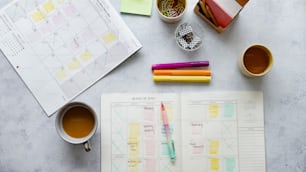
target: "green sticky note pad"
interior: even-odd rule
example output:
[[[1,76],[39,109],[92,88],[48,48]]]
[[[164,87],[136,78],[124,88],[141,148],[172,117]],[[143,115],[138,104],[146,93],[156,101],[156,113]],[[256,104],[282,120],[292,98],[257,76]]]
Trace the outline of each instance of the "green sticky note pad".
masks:
[[[129,13],[133,14],[146,15],[150,16],[152,11],[152,0],[121,0],[121,2],[120,11],[124,13]]]

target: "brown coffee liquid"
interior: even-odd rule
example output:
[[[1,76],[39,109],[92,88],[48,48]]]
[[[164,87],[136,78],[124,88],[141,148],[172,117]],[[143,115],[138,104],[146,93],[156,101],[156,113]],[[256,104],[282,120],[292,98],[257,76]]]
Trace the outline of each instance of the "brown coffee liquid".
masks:
[[[66,112],[63,118],[62,124],[65,132],[70,136],[76,138],[81,138],[86,136],[91,132],[94,127],[94,118],[91,112],[87,109],[83,107],[73,107]]]
[[[250,73],[258,74],[263,72],[268,68],[269,62],[269,56],[264,50],[259,47],[251,47],[245,52],[244,57],[244,64],[248,71],[252,72]]]

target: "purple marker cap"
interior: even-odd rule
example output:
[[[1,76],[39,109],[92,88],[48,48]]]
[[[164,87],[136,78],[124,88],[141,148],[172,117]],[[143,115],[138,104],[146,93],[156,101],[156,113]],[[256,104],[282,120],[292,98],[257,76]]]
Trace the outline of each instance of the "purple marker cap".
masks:
[[[194,61],[192,62],[183,62],[171,63],[157,64],[153,64],[152,66],[152,70],[161,69],[171,69],[187,67],[198,67],[209,66],[209,61]]]

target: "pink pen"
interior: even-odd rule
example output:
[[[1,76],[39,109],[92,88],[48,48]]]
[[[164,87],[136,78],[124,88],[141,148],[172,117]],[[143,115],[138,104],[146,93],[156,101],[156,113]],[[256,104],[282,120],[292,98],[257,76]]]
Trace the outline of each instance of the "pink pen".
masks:
[[[169,155],[172,163],[174,163],[176,158],[175,148],[174,146],[174,142],[172,138],[171,137],[171,132],[169,126],[168,118],[165,107],[163,103],[161,103],[161,113],[164,127],[167,140],[167,142],[169,150]]]
[[[187,67],[200,67],[209,66],[209,61],[193,61],[191,62],[181,62],[171,63],[157,64],[153,64],[152,66],[152,70],[159,69],[171,69]]]

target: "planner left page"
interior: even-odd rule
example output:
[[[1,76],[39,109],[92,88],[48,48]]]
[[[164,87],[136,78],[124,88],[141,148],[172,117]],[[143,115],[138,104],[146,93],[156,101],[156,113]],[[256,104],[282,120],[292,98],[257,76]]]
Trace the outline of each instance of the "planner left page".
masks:
[[[15,0],[0,10],[0,48],[9,61],[45,111],[49,117],[63,105],[75,97],[104,76],[134,53],[141,48],[141,44],[129,29],[109,2],[108,0]]]
[[[101,96],[101,171],[106,172],[140,172],[144,171],[148,172],[181,171],[181,156],[180,113],[179,96],[175,94],[106,94]],[[161,117],[161,101],[165,105],[171,133],[175,148],[176,156],[176,160],[173,164],[170,160],[168,144],[167,143],[163,123]]]

